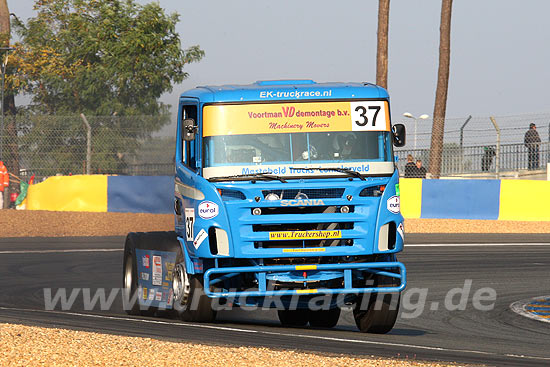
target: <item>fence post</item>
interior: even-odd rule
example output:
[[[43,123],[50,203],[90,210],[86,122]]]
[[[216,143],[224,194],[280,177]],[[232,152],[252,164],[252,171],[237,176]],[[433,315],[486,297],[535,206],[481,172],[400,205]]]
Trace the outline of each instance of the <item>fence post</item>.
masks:
[[[500,129],[494,117],[490,117],[490,119],[497,133],[496,152],[496,156],[495,171],[496,179],[499,179],[499,175],[500,155],[500,138],[501,136]]]
[[[465,127],[471,119],[472,117],[470,114],[460,129],[460,144],[461,164],[461,168],[462,172],[461,173],[463,174],[465,170],[464,163],[463,141],[463,132]]]
[[[82,113],[80,115],[87,129],[87,144],[86,165],[86,174],[90,175],[91,171],[91,128],[87,120],[86,116]]]

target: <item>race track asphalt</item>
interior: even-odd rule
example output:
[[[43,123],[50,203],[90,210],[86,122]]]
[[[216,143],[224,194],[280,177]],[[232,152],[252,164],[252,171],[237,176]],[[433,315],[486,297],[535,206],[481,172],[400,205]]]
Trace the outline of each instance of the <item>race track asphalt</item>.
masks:
[[[84,308],[83,293],[79,290],[70,310],[62,310],[60,303],[51,311],[45,310],[45,289],[51,289],[53,295],[61,288],[66,288],[68,293],[81,289],[91,289],[92,297],[98,289],[104,288],[107,295],[121,286],[123,237],[59,238],[0,238],[0,321],[4,322],[92,331],[122,335],[143,336],[176,341],[255,346],[356,355],[368,355],[475,363],[499,366],[506,365],[550,366],[550,324],[523,317],[510,310],[510,304],[518,300],[550,295],[550,235],[415,235],[409,234],[404,252],[400,256],[408,270],[408,285],[403,295],[400,316],[394,329],[387,335],[361,334],[356,329],[349,311],[342,313],[338,326],[334,329],[284,328],[279,325],[275,311],[270,310],[250,312],[238,309],[220,312],[215,324],[185,323],[171,319],[126,316],[122,308],[122,299],[118,293],[110,309],[101,310],[98,303],[91,311]]]

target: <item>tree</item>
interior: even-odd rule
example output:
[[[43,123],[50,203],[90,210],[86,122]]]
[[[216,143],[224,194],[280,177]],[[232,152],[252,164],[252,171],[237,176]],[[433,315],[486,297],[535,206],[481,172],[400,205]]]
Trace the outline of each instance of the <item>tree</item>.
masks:
[[[163,93],[172,91],[172,84],[182,82],[188,75],[183,71],[184,65],[201,59],[204,53],[197,45],[182,51],[179,36],[174,30],[179,18],[177,14],[166,15],[157,2],[142,6],[131,0],[41,0],[36,3],[37,16],[28,20],[26,24],[17,21],[15,27],[22,40],[16,51],[22,74],[20,85],[32,96],[35,109],[41,112],[54,113],[84,113],[99,115],[135,115],[139,114],[154,115],[168,112],[167,106],[157,100]]]
[[[9,172],[19,173],[19,157],[17,141],[17,133],[14,116],[16,112],[15,105],[15,98],[14,93],[10,90],[6,93],[2,90],[4,97],[2,101],[2,117],[0,129],[0,160],[3,160],[7,167]],[[10,15],[7,0],[0,0],[0,59],[2,76],[5,76],[7,69],[7,61],[10,45],[11,32],[10,21]],[[5,119],[6,112],[11,116]]]
[[[387,89],[388,61],[388,37],[389,15],[390,0],[379,0],[378,24],[377,41],[377,58],[376,81],[377,84]]]
[[[452,0],[442,0],[440,32],[439,63],[438,76],[435,101],[433,119],[431,142],[429,171],[433,178],[440,178],[441,164],[443,148],[444,128],[448,88],[450,61],[450,40],[451,22]]]
[[[82,113],[88,116],[109,116],[113,118],[91,119],[92,133],[92,165],[96,171],[105,172],[122,164],[122,156],[112,147],[123,146],[131,148],[137,139],[145,138],[168,122],[169,106],[159,101],[161,94],[172,91],[172,86],[183,81],[189,75],[183,70],[186,64],[199,61],[205,54],[197,45],[185,50],[181,48],[180,38],[174,29],[180,17],[175,13],[167,15],[158,3],[140,5],[131,0],[37,0],[35,6],[36,16],[24,22],[16,20],[13,26],[22,40],[14,45],[15,49],[10,61],[14,72],[9,75],[9,87],[13,91],[29,94],[33,100],[27,111],[33,114],[50,114],[76,116]],[[41,132],[47,127],[58,131],[57,135],[72,134],[65,136],[56,136],[56,141],[82,141],[86,134],[79,117],[72,120],[78,127],[79,134],[62,119],[51,119],[48,124],[40,123]],[[26,119],[32,124],[25,126],[25,131],[32,135],[34,119]],[[66,159],[74,159],[76,164],[81,166],[81,157],[69,154]],[[141,115],[165,116],[160,118],[140,118]],[[41,155],[47,154],[48,145],[41,147]],[[137,116],[134,118],[116,118],[112,116]],[[55,145],[51,144],[52,154]]]

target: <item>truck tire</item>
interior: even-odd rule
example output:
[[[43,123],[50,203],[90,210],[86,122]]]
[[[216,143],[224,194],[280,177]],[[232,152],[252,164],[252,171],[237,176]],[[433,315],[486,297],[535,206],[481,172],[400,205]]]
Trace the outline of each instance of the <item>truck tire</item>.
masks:
[[[297,309],[295,310],[278,310],[278,316],[280,321],[283,326],[306,326],[309,321],[309,309]]]
[[[384,334],[392,330],[397,318],[399,310],[401,294],[389,293],[384,294],[380,293],[372,293],[369,295],[366,309],[361,309],[361,301],[357,302],[354,308],[353,313],[356,325],[361,332],[369,333]],[[375,276],[375,286],[397,286],[398,279],[382,276]],[[393,297],[398,297],[397,300],[392,302]]]
[[[140,305],[139,302],[140,295],[135,295],[138,290],[138,283],[137,268],[135,250],[142,239],[139,233],[129,233],[126,238],[124,251],[123,272],[123,288],[128,292],[128,299],[131,303],[125,307],[125,311],[130,315],[153,316],[158,309],[155,307],[149,307]]]
[[[185,263],[181,248],[180,248],[177,256],[173,274],[173,292],[174,296],[173,303],[174,311],[177,317],[184,321],[199,322],[213,322],[216,317],[216,312],[212,306],[212,299],[204,294],[203,275],[194,275],[188,274],[185,267]]]
[[[309,324],[313,327],[332,328],[337,325],[340,315],[341,311],[342,310],[338,307],[332,309],[326,310],[309,311]]]

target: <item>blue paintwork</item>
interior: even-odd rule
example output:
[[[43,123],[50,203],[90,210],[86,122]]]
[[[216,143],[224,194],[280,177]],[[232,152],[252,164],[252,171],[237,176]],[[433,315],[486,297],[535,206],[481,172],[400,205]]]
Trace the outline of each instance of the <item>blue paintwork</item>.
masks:
[[[278,101],[321,100],[354,99],[389,99],[389,95],[384,88],[368,83],[304,83],[304,81],[274,81],[270,82],[259,82],[248,85],[203,86],[184,92],[180,98],[194,98],[204,103],[227,102]],[[319,92],[319,95],[305,96],[295,92]]]
[[[204,273],[204,282],[206,294],[211,297],[248,296],[261,297],[302,294],[296,290],[267,291],[267,280],[296,280],[296,269],[295,265],[263,266],[263,261],[269,259],[302,258],[307,265],[310,258],[312,263],[320,257],[337,257],[379,255],[377,262],[319,264],[306,281],[325,281],[343,278],[344,287],[318,290],[324,294],[356,294],[372,292],[399,292],[406,287],[406,273],[404,265],[396,261],[395,254],[403,250],[403,238],[396,233],[395,248],[382,252],[378,250],[378,239],[379,227],[393,221],[397,228],[403,221],[401,214],[392,213],[386,207],[387,200],[396,194],[398,179],[397,169],[392,176],[366,176],[364,181],[357,178],[341,177],[297,179],[287,179],[287,183],[276,181],[240,181],[210,182],[201,176],[202,149],[196,149],[196,167],[186,167],[180,158],[176,158],[176,183],[175,198],[182,206],[182,214],[176,215],[175,228],[184,253],[186,269],[191,274]],[[202,137],[202,109],[205,104],[216,102],[251,102],[359,99],[389,99],[387,92],[382,88],[371,84],[353,83],[327,83],[319,84],[309,81],[274,81],[241,86],[200,87],[183,93],[180,99],[180,110],[178,122],[176,157],[183,157],[181,124],[183,103],[196,105],[199,129],[196,140],[200,146]],[[286,252],[280,248],[255,248],[254,241],[269,241],[268,232],[254,232],[252,225],[271,225],[289,223],[332,223],[337,222],[354,222],[354,229],[341,230],[343,239],[353,240],[353,245],[333,247],[314,248],[310,251],[304,248],[294,252]],[[304,189],[344,188],[344,194],[338,199],[322,199],[324,206],[353,206],[353,212],[343,213],[252,215],[252,208],[282,207],[281,201],[265,201],[262,190]],[[200,231],[215,227],[226,230],[229,243],[229,253],[225,255],[211,254],[208,236],[198,247],[187,239],[185,209],[194,209],[193,238],[197,238]],[[352,281],[362,274],[359,270],[399,278],[399,286],[378,288],[368,287],[364,288],[351,286]],[[258,290],[236,292],[211,292],[208,287],[214,284],[218,287],[246,273],[253,273],[258,283]],[[219,212],[213,219],[203,219],[198,214],[198,205],[205,201],[210,201],[218,206]],[[359,194],[365,187],[387,185],[382,197],[360,197]],[[239,190],[245,199],[223,200],[218,189]],[[240,260],[239,266],[220,265],[222,260]],[[388,269],[399,269],[399,274],[391,273]],[[250,265],[240,265],[244,262]]]

